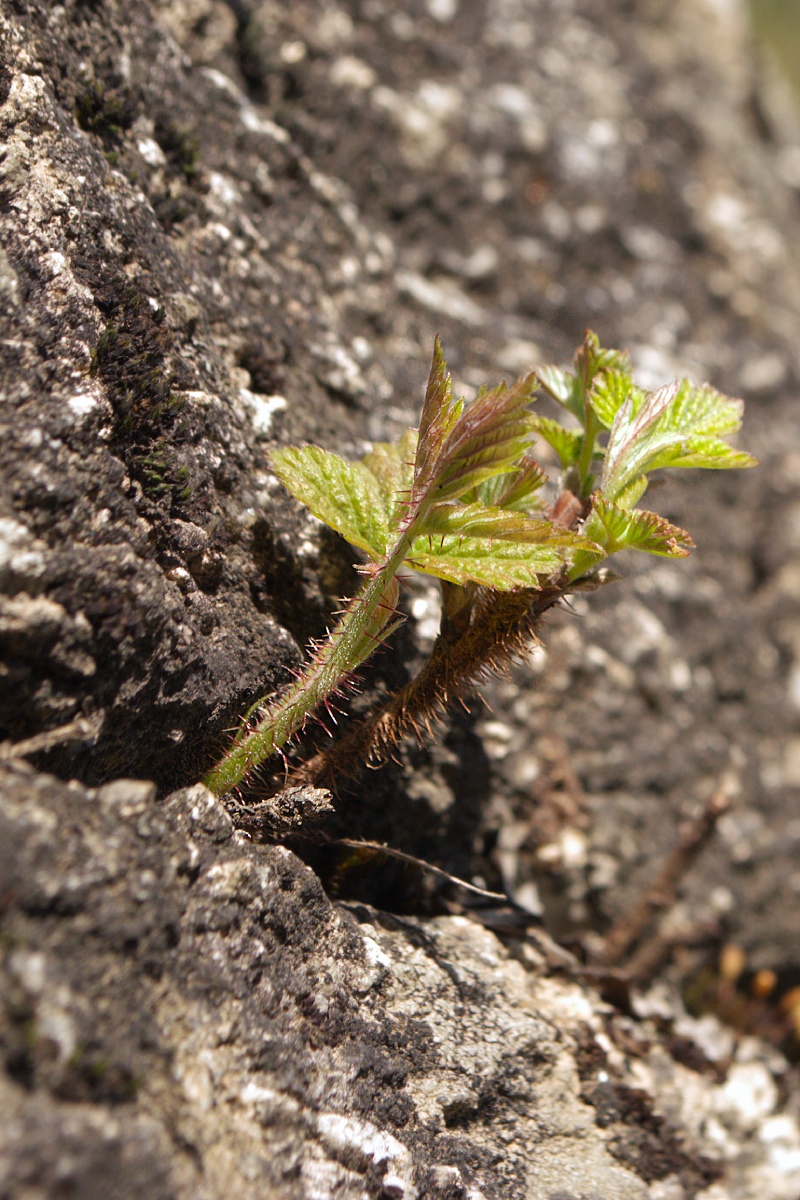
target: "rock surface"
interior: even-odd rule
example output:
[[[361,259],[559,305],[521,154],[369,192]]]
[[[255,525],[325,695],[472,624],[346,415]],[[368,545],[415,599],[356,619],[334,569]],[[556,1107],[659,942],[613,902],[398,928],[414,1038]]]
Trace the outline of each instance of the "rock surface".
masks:
[[[183,789],[159,805],[150,784],[119,779],[93,791],[10,765],[1,775],[6,947],[0,985],[4,1016],[0,1034],[7,1072],[1,1084],[0,1167],[4,1195],[159,1197],[432,1197],[528,1196],[532,1200],[588,1196],[620,1200],[796,1196],[800,1133],[791,1118],[777,1113],[776,1059],[751,1040],[742,1044],[723,1081],[677,1062],[653,1023],[622,1016],[575,983],[546,975],[540,954],[521,943],[511,955],[491,933],[465,917],[400,920],[361,906],[333,908],[313,872],[282,847],[256,847],[234,829],[226,810],[201,785]]]
[[[354,581],[349,554],[282,494],[266,465],[265,442],[312,439],[349,454],[412,423],[435,329],[462,389],[570,354],[586,323],[628,350],[647,384],[688,370],[748,399],[746,443],[766,464],[748,477],[665,484],[659,509],[694,532],[700,548],[689,564],[632,567],[626,583],[551,623],[546,652],[489,692],[494,716],[454,720],[432,750],[414,751],[341,803],[346,833],[379,838],[532,900],[537,885],[551,930],[570,937],[618,914],[686,817],[727,772],[740,791],[719,841],[684,882],[683,931],[740,942],[750,963],[796,983],[798,915],[800,441],[792,392],[800,373],[800,278],[796,269],[800,138],[777,83],[757,71],[738,4],[691,0],[608,6],[585,0],[430,0],[410,5],[192,1],[43,4],[0,3],[0,392],[0,738],[38,742],[35,775],[18,763],[3,770],[0,902],[4,913],[0,1186],[3,1196],[379,1196],[798,1200],[800,1151],[785,1062],[758,1042],[670,1017],[622,1017],[580,984],[549,974],[531,942],[508,943],[464,917],[383,916],[379,908],[409,906],[407,880],[386,868],[360,888],[379,905],[331,905],[316,875],[285,849],[254,847],[194,783],[247,703],[281,681]],[[407,654],[424,647],[434,614],[431,595],[417,589]],[[358,888],[332,871],[326,878],[352,899]]]

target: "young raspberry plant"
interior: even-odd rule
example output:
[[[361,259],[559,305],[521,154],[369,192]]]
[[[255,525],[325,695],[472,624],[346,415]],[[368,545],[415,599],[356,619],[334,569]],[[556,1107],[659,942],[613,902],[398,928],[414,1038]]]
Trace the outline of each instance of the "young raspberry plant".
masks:
[[[316,446],[276,449],[271,453],[271,466],[291,494],[365,555],[364,582],[325,643],[314,646],[307,666],[280,695],[260,699],[249,709],[230,748],[203,781],[218,796],[232,791],[297,733],[320,706],[328,706],[358,668],[400,625],[398,571],[408,566],[440,580],[443,621],[429,660],[408,685],[352,728],[326,752],[315,755],[295,771],[292,782],[320,784],[380,758],[405,735],[426,728],[485,674],[501,669],[534,635],[543,613],[572,591],[595,588],[610,579],[604,563],[620,550],[634,549],[669,557],[686,557],[693,543],[688,533],[655,513],[637,507],[655,470],[680,467],[743,468],[757,461],[725,440],[740,428],[743,403],[685,379],[649,394],[635,385],[627,355],[600,347],[597,337],[588,331],[569,372],[552,366],[540,367],[511,384],[483,390],[470,404],[456,398],[437,338],[418,430],[408,430],[396,444],[378,444],[359,462],[349,462]],[[546,472],[531,454],[537,436],[551,445],[563,467],[555,498],[545,499]],[[529,411],[537,392],[545,393],[568,413],[568,424]]]

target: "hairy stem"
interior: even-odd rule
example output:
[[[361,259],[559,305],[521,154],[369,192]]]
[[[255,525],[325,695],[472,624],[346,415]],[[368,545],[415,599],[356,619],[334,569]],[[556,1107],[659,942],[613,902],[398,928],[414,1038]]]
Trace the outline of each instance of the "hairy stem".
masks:
[[[412,534],[408,529],[399,539],[384,564],[362,588],[349,604],[341,621],[327,642],[318,650],[305,670],[288,688],[267,707],[259,721],[252,728],[245,725],[226,754],[204,778],[203,783],[218,796],[234,789],[257,767],[286,743],[302,726],[315,709],[333,693],[348,674],[359,666],[386,636],[392,619],[396,614],[397,585],[395,575],[406,554]],[[250,709],[251,714],[262,710],[262,702],[258,702]]]
[[[440,718],[453,701],[464,696],[479,678],[506,665],[534,634],[541,616],[564,596],[564,583],[553,582],[542,589],[524,589],[512,592],[496,592],[480,588],[471,609],[451,622],[445,620],[430,657],[415,678],[352,729],[331,748],[312,757],[292,774],[290,782],[320,786],[331,785],[339,774],[355,776],[364,765],[379,762],[408,733],[418,734]]]

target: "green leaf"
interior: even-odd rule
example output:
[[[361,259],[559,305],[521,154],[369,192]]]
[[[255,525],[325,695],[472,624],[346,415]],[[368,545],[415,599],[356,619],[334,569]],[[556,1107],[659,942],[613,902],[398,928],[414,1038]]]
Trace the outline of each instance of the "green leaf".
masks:
[[[653,458],[667,447],[679,445],[682,440],[681,435],[673,431],[659,435],[658,423],[677,394],[679,385],[671,384],[647,396],[642,403],[635,394],[630,395],[618,411],[612,425],[606,449],[601,488],[604,496],[612,500],[636,477],[645,472]]]
[[[517,468],[509,472],[495,476],[479,485],[472,493],[461,497],[466,503],[474,499],[484,504],[526,513],[541,510],[545,503],[544,499],[536,494],[547,481],[548,477],[541,465],[529,454],[525,454]]]
[[[744,401],[726,396],[707,384],[697,385],[690,380],[684,378],[678,385],[676,394],[664,418],[664,427],[685,433],[715,434],[722,436],[736,432],[741,426]]]
[[[624,401],[632,387],[630,359],[626,353],[602,348],[596,334],[587,330],[583,342],[576,353],[574,363],[575,370],[571,373],[551,365],[536,369],[538,384],[558,403],[578,419],[582,426],[586,426],[587,420],[586,403],[590,403],[597,417],[605,428],[609,428],[615,412]]]
[[[609,435],[601,488],[605,498],[615,500],[640,474],[663,467],[701,467],[721,469],[756,465],[755,458],[728,446],[722,438],[739,430],[741,422],[742,402],[724,396],[707,385],[698,387],[686,379],[658,390],[642,399],[633,392],[618,410]]]
[[[582,422],[585,417],[583,401],[578,382],[575,375],[560,368],[552,365],[546,365],[536,369],[535,373],[538,384],[549,396]]]
[[[735,433],[741,428],[743,401],[723,395],[707,384],[699,386],[684,378],[679,385],[675,398],[665,411],[659,423],[659,432],[681,432],[687,440],[679,447],[665,447],[648,468],[652,470],[662,467],[701,467],[721,469],[754,466],[757,460],[748,454],[732,449],[722,438]]]
[[[632,393],[637,392],[640,399],[644,399],[644,393],[634,385],[630,372],[616,370],[601,372],[594,382],[589,397],[589,401],[598,419],[605,429],[610,429],[617,412]]]
[[[423,572],[462,586],[470,582],[501,590],[538,586],[540,576],[549,576],[563,565],[563,558],[552,545],[519,544],[482,538],[460,537],[443,537],[431,552],[431,543],[426,536],[414,541],[407,563]]]
[[[426,497],[437,475],[443,447],[447,438],[463,411],[463,400],[454,401],[451,377],[447,371],[438,335],[435,339],[433,358],[420,420],[414,471],[414,478],[411,502],[414,506]]]
[[[490,391],[483,392],[461,413],[442,447],[429,495],[440,501],[460,497],[493,476],[506,473],[526,452],[532,439],[532,419],[527,409],[532,397],[534,382],[533,373],[519,379],[508,388],[503,382]]]
[[[583,436],[582,432],[567,429],[559,422],[551,418],[536,416],[533,420],[533,425],[535,432],[551,445],[558,455],[563,469],[567,469],[571,465],[576,462],[580,454]]]
[[[602,348],[597,335],[590,330],[586,330],[582,345],[578,348],[575,357],[576,374],[585,378],[587,389],[590,389],[596,377],[602,372],[616,372],[626,375],[630,375],[631,367],[629,356],[623,351]]]
[[[426,517],[420,529],[421,536],[430,535],[432,548],[440,536],[454,535],[512,541],[523,543],[556,544],[564,547],[581,543],[583,539],[579,535],[554,527],[551,522],[533,519],[523,514],[493,506],[470,504],[441,504],[434,507]]]
[[[485,502],[497,504],[500,508],[526,512],[543,507],[544,501],[534,494],[548,481],[547,473],[531,454],[525,454],[517,470],[509,474],[495,477],[484,486],[492,488],[492,492]]]
[[[392,518],[389,524],[395,524],[401,514],[405,511],[410,499],[417,443],[417,431],[408,429],[397,443],[377,443],[369,453],[361,460],[361,465],[367,468],[377,479],[383,494],[385,507]]]
[[[389,527],[387,509],[382,490],[377,478],[361,463],[351,463],[314,445],[298,448],[291,447],[272,451],[269,457],[273,470],[292,495],[308,507],[313,514],[343,536],[347,541],[365,551],[376,561],[386,552]]]
[[[736,450],[720,438],[710,436],[696,435],[687,439],[677,447],[667,447],[650,462],[647,469],[652,470],[665,468],[743,469],[758,465],[758,460],[746,452]]]
[[[623,549],[636,549],[656,555],[670,557],[687,557],[695,543],[686,531],[653,512],[627,509],[606,500],[600,494],[595,494],[592,512],[584,525],[584,534],[602,545],[609,556]]]
[[[647,476],[643,474],[634,478],[617,496],[614,501],[617,506],[624,509],[632,509],[642,497],[647,489],[649,483]]]

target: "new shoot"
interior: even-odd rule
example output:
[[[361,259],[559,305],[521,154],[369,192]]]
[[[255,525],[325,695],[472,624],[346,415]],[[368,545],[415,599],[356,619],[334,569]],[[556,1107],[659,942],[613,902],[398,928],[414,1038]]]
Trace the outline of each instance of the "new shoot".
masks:
[[[331,702],[351,676],[400,624],[398,572],[405,566],[438,578],[442,589],[443,624],[429,660],[411,683],[351,729],[325,753],[318,753],[296,771],[292,781],[322,783],[381,757],[407,733],[424,729],[484,674],[499,669],[534,635],[542,614],[570,592],[594,588],[608,581],[607,560],[623,549],[685,558],[693,545],[689,533],[639,505],[654,470],[694,467],[718,469],[751,467],[757,460],[728,444],[741,425],[742,402],[685,379],[649,394],[636,386],[626,354],[601,348],[595,334],[587,333],[570,372],[551,366],[540,367],[511,384],[483,390],[470,404],[456,398],[437,338],[418,430],[408,430],[396,444],[379,444],[358,463],[311,445],[272,451],[271,466],[291,494],[364,554],[363,583],[326,641],[313,647],[306,668],[281,694],[262,698],[250,708],[232,745],[203,781],[218,796],[234,789],[302,729],[315,710]],[[554,496],[545,488],[549,478],[532,453],[537,438],[549,443],[562,465]],[[538,392],[548,395],[566,413],[566,423],[530,411]]]

